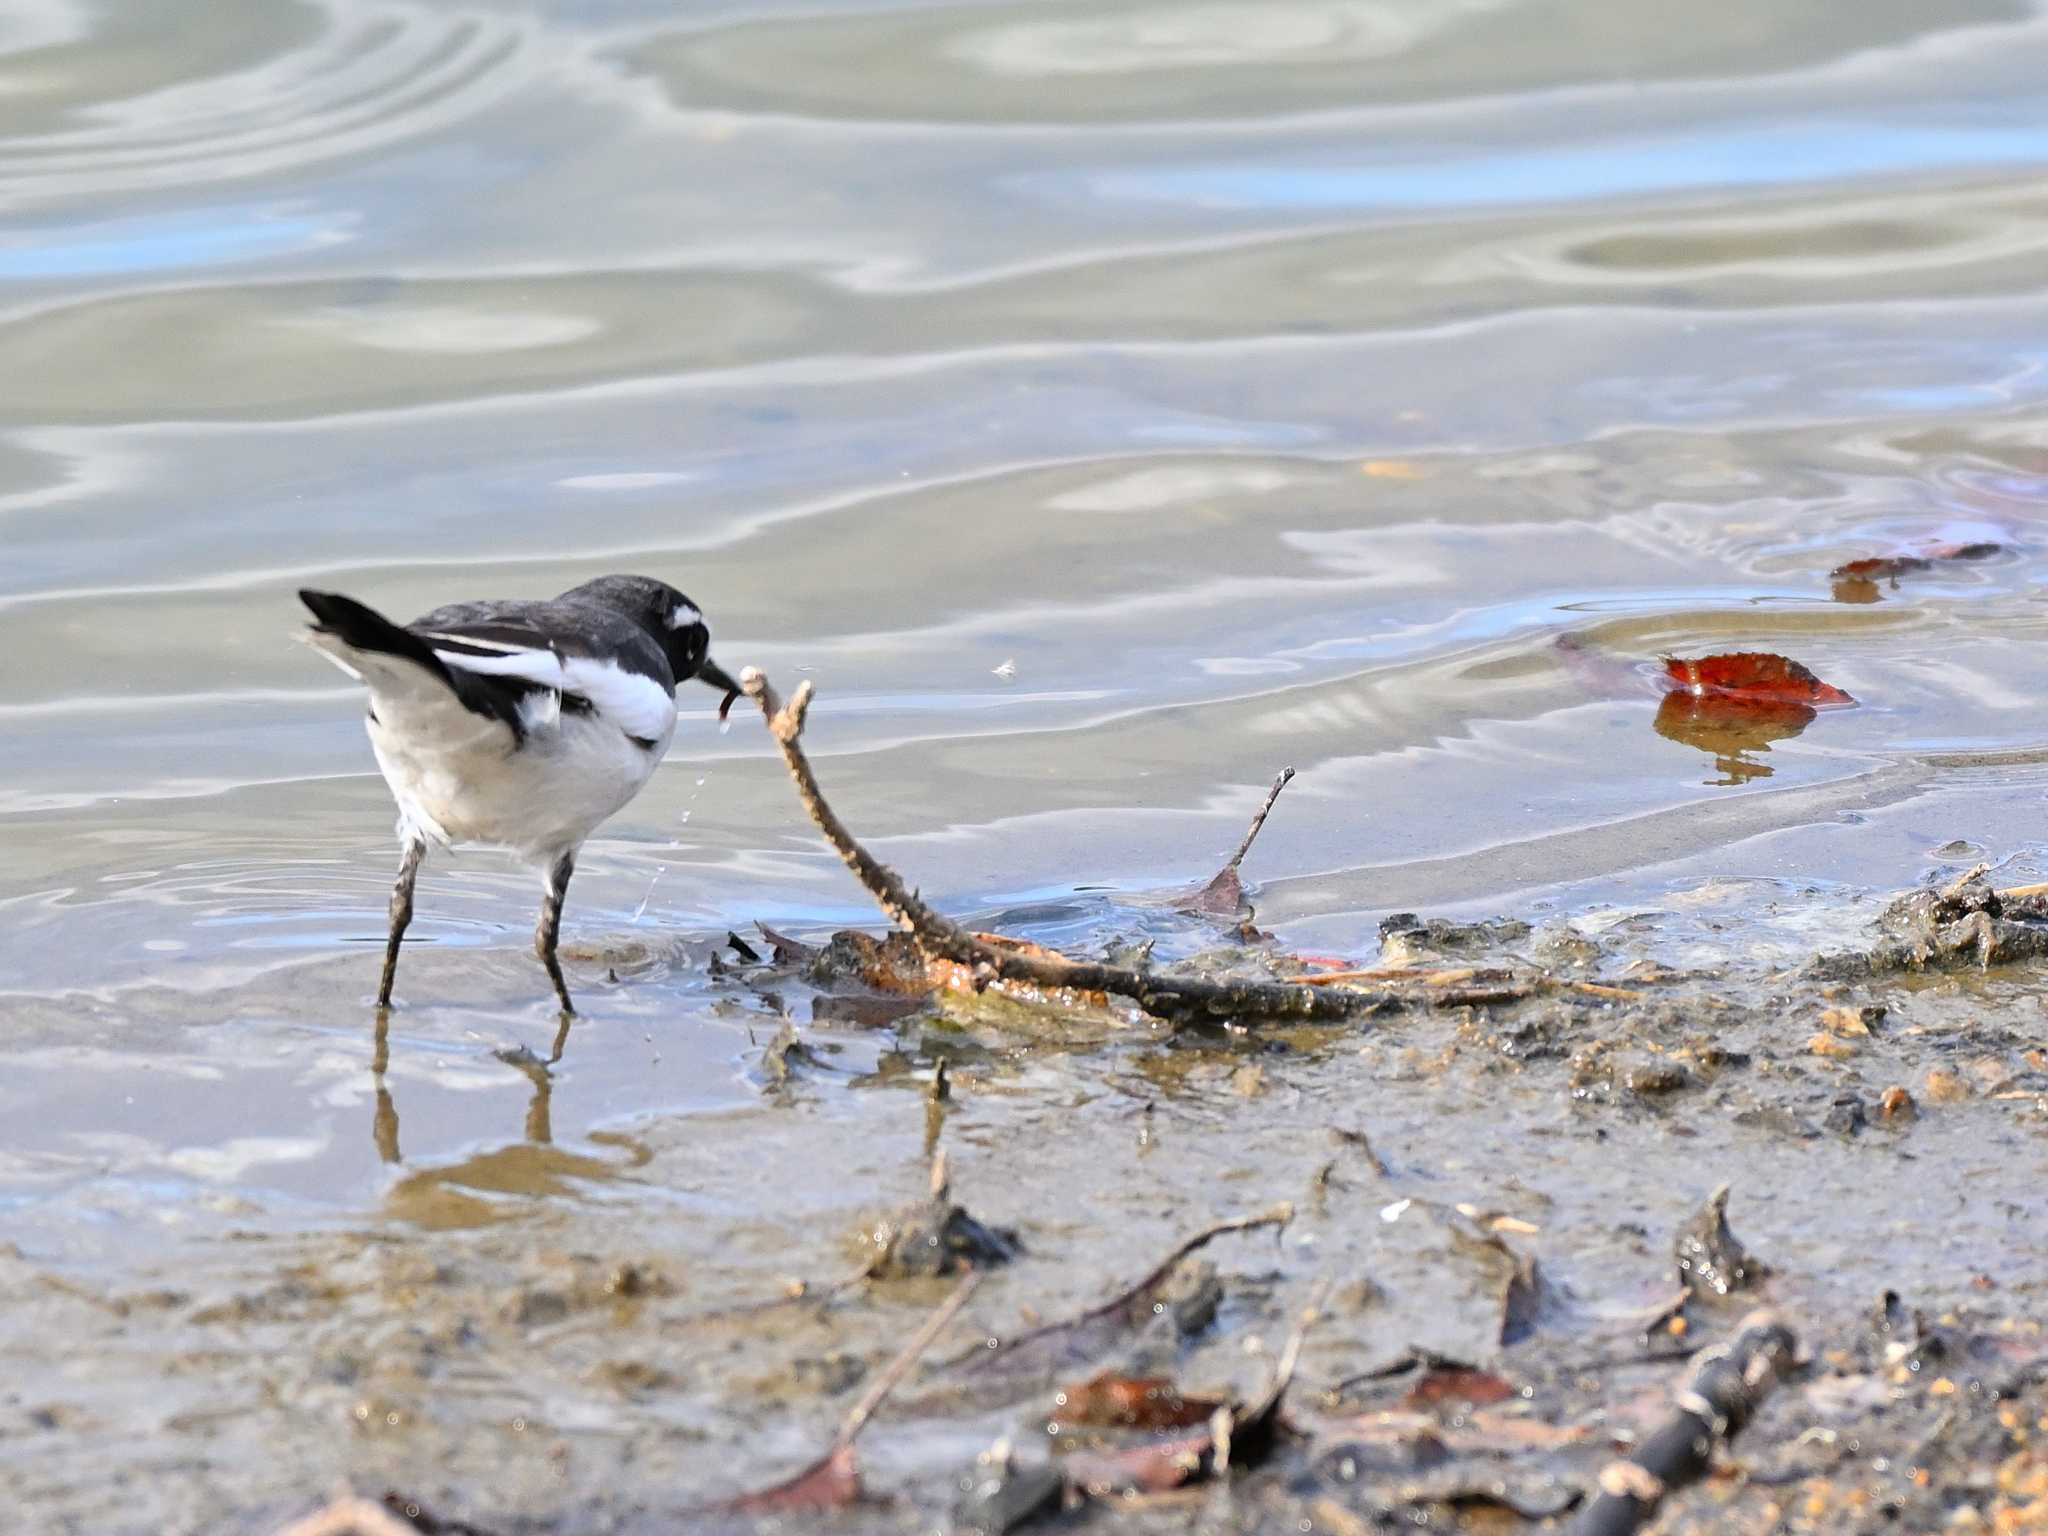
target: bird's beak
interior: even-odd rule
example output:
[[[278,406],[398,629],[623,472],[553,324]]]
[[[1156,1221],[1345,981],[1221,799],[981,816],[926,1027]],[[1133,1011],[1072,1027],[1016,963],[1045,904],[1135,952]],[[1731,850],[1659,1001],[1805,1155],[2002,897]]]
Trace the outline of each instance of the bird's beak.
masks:
[[[698,666],[695,677],[708,685],[722,690],[725,694],[718,711],[721,721],[725,720],[733,703],[742,693],[741,686],[707,656]]]

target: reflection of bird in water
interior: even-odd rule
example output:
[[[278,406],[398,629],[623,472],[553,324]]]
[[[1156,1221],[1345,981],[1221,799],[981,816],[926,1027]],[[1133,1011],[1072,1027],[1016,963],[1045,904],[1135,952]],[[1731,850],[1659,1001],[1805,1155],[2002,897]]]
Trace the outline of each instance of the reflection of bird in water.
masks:
[[[708,656],[709,632],[700,611],[679,591],[649,577],[607,575],[545,601],[481,601],[445,606],[402,628],[349,597],[310,590],[299,594],[317,620],[305,638],[370,691],[367,728],[378,764],[398,803],[402,858],[394,890],[378,1006],[388,1007],[402,938],[412,913],[414,882],[428,846],[473,843],[507,848],[541,866],[546,884],[534,945],[566,1014],[574,1011],[556,955],[562,903],[577,851],[594,829],[638,794],[663,756],[676,724],[675,688],[692,677],[727,691],[727,707],[740,690]]]
[[[1655,717],[1655,728],[1661,736],[1709,752],[1723,778],[1708,782],[1731,786],[1756,778],[1772,776],[1773,768],[1744,754],[1769,752],[1770,743],[1795,737],[1818,716],[1815,708],[1793,700],[1765,700],[1678,691],[1666,694]]]
[[[498,1059],[522,1072],[534,1086],[525,1119],[525,1140],[543,1145],[552,1143],[551,1113],[552,1067],[560,1062],[570,1033],[571,1020],[564,1015],[553,1041],[549,1056],[543,1061],[522,1045],[497,1052]],[[388,1065],[388,1015],[380,1011],[375,1027],[371,1068],[375,1085],[375,1110],[373,1120],[373,1141],[381,1161],[391,1165],[402,1162],[399,1140],[399,1119],[386,1077]]]

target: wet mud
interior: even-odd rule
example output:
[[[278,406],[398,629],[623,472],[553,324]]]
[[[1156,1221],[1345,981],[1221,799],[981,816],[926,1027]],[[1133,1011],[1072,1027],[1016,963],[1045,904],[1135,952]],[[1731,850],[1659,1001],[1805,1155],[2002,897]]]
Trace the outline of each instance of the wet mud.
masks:
[[[2048,1105],[2038,962],[1901,971],[1902,924],[1918,921],[1933,955],[1959,925],[2024,923],[2034,897],[1999,898],[1976,871],[1893,904],[1852,954],[1769,969],[1675,944],[1670,914],[1388,920],[1366,954],[1304,957],[1249,924],[1110,897],[983,916],[985,928],[1060,942],[1143,929],[1150,964],[1239,975],[1361,971],[1418,1001],[1355,1019],[1162,1023],[1127,1003],[907,986],[898,944],[823,933],[692,939],[668,959],[706,1018],[746,1022],[734,1064],[757,1102],[551,1142],[547,1087],[587,1042],[500,1054],[535,1086],[521,1137],[445,1167],[401,1167],[366,1220],[221,1231],[110,1272],[5,1250],[0,1427],[16,1495],[53,1531],[274,1531],[352,1488],[419,1530],[517,1532],[1080,1528],[1613,1530],[1652,1483],[1658,1531],[2040,1529],[2048,1491],[2042,1172]],[[1731,1441],[1678,1481],[1642,1471],[1707,1351],[1740,1340],[1761,1307],[1789,1339]],[[959,1306],[842,1439],[845,1422],[939,1307]],[[367,1134],[396,1138],[389,1045],[362,1043],[383,1094]]]

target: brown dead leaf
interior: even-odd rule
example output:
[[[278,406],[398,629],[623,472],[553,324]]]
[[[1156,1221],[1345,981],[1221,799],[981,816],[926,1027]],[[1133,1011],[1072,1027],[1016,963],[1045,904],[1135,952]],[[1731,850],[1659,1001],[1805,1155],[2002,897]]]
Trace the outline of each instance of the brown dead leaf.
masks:
[[[1433,1409],[1449,1404],[1480,1406],[1497,1403],[1518,1396],[1517,1390],[1509,1381],[1491,1372],[1461,1365],[1438,1365],[1427,1370],[1400,1400],[1403,1407],[1419,1409]]]
[[[1168,1378],[1121,1376],[1108,1371],[1057,1393],[1051,1420],[1059,1426],[1087,1426],[1157,1430],[1186,1428],[1207,1423],[1216,1410],[1224,1406],[1222,1398],[1185,1394]]]
[[[1811,1053],[1836,1059],[1844,1059],[1855,1055],[1856,1048],[1846,1040],[1825,1032],[1820,1032],[1813,1035],[1807,1043],[1807,1048]]]
[[[1879,583],[1889,582],[1894,588],[1903,576],[1932,570],[1938,562],[1984,560],[2002,554],[2005,546],[1989,541],[1939,543],[1927,546],[1917,552],[1864,558],[1847,562],[1830,572],[1835,600],[1847,603],[1869,603],[1878,601],[1881,595]]]
[[[742,1514],[790,1514],[831,1512],[844,1509],[861,1500],[862,1489],[855,1449],[850,1443],[835,1446],[826,1456],[780,1484],[732,1499],[718,1508],[724,1512]]]

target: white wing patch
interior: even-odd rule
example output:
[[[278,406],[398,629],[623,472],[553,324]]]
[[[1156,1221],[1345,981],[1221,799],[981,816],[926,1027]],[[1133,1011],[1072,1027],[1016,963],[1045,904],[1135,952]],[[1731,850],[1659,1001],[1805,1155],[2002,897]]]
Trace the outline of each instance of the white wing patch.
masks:
[[[678,629],[701,621],[702,615],[700,610],[688,602],[681,602],[670,613],[667,622],[670,629]]]
[[[660,741],[672,726],[676,713],[673,695],[654,678],[622,669],[613,662],[581,657],[562,658],[551,650],[515,647],[466,637],[441,636],[467,645],[486,646],[501,654],[481,656],[437,649],[435,654],[448,666],[481,675],[513,676],[561,692],[573,693],[589,701],[596,713],[635,738],[646,741]]]
[[[589,699],[598,714],[616,722],[627,734],[644,741],[660,741],[668,735],[677,716],[673,693],[652,677],[622,669],[612,662],[570,657],[563,666],[568,691]]]
[[[480,638],[472,636],[428,632],[424,637],[430,640],[442,640],[461,645],[506,654],[522,654],[533,652],[536,648],[515,643]]]

